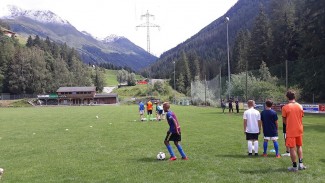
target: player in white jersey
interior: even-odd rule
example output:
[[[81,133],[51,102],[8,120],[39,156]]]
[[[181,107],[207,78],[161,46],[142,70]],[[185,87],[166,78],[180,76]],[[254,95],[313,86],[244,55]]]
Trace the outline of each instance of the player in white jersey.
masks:
[[[246,135],[246,139],[248,144],[248,155],[252,157],[252,153],[253,147],[254,145],[254,150],[255,156],[258,156],[258,135],[260,134],[261,128],[261,118],[260,113],[258,110],[254,109],[255,103],[253,100],[250,100],[246,103],[248,103],[248,107],[249,109],[245,111],[243,115],[244,123],[244,134]]]

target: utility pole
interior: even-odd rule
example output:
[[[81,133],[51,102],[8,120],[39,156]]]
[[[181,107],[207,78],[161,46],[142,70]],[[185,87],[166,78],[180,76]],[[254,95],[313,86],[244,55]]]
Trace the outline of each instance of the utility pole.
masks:
[[[231,77],[230,68],[229,53],[229,44],[228,35],[228,31],[229,17],[227,17],[226,16],[225,21],[227,25],[227,49],[228,65],[228,76],[229,90],[228,97],[230,101],[231,95],[231,82],[230,75]]]
[[[222,81],[221,72],[222,70],[221,65],[220,63],[220,66],[219,70],[220,68],[219,72],[219,76],[220,82],[219,80],[220,88],[220,103],[222,100]]]
[[[144,16],[146,19],[146,23],[141,24],[137,26],[136,27],[136,28],[143,27],[147,28],[147,52],[150,53],[150,27],[158,27],[159,30],[160,28],[160,26],[155,24],[150,23],[149,21],[150,17],[154,18],[154,15],[149,14],[148,10],[147,9],[147,13],[143,15],[141,15],[141,20]]]

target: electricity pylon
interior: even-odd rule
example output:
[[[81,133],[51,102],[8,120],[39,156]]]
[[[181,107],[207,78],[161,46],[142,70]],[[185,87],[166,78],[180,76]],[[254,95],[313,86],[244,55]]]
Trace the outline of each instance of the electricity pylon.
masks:
[[[142,27],[146,27],[147,29],[147,52],[150,53],[150,32],[149,28],[152,27],[158,27],[158,30],[160,30],[160,26],[149,22],[149,18],[151,17],[154,18],[154,15],[149,14],[148,10],[147,9],[147,13],[143,15],[141,15],[141,20],[144,16],[146,19],[146,23],[141,24],[135,27],[137,28]]]

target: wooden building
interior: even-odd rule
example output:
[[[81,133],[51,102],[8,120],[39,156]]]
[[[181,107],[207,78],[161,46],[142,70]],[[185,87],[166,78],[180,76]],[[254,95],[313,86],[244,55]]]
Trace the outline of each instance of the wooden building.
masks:
[[[84,105],[103,104],[114,104],[118,103],[118,95],[116,94],[96,94],[96,87],[61,87],[57,90],[58,100],[58,104],[61,105]]]

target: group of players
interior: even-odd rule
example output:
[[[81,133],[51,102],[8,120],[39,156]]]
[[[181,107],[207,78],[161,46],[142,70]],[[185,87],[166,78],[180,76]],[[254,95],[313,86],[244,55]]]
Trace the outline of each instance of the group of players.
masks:
[[[164,119],[165,114],[163,110],[163,108],[159,101],[154,102],[156,105],[156,117],[153,117],[153,104],[151,100],[149,100],[146,104],[147,107],[145,107],[145,105],[141,100],[139,103],[139,108],[140,120],[143,121],[151,121],[156,120],[160,121]],[[147,109],[147,114],[146,118],[144,117],[145,113],[145,109]]]
[[[252,156],[254,150],[254,155],[258,157],[258,137],[260,134],[262,126],[263,128],[264,141],[263,144],[263,155],[264,157],[268,156],[267,151],[268,145],[268,141],[272,140],[276,154],[275,158],[280,158],[278,141],[278,117],[276,112],[272,108],[273,103],[270,99],[265,102],[265,108],[261,113],[255,109],[255,103],[252,99],[247,102],[248,108],[243,115],[244,125],[244,133],[246,137],[248,149],[248,156]],[[301,105],[295,101],[295,93],[292,91],[287,91],[286,96],[289,102],[285,105],[282,108],[283,129],[286,148],[286,153],[282,156],[291,156],[292,166],[287,169],[294,172],[306,169],[303,163],[303,154],[302,150],[303,140],[303,128],[302,119],[304,115],[303,109]],[[180,126],[175,113],[170,110],[170,104],[166,102],[161,106],[159,102],[156,102],[156,106],[157,120],[162,120],[161,115],[166,113],[166,118],[169,125],[169,129],[164,141],[166,147],[170,154],[169,160],[173,161],[177,159],[169,142],[169,141],[173,141],[179,152],[183,160],[188,160],[188,158],[185,154],[179,142],[181,141],[181,133]],[[147,101],[147,119],[151,118],[153,105],[151,101]],[[140,119],[143,120],[144,110],[144,105],[141,101],[139,104]],[[297,153],[298,155],[298,165],[297,162]]]
[[[265,102],[266,108],[260,113],[258,110],[254,109],[255,103],[253,100],[248,100],[248,107],[249,109],[245,111],[243,115],[244,123],[244,133],[246,137],[248,148],[248,156],[252,156],[253,148],[255,156],[258,156],[258,137],[261,131],[261,127],[263,127],[264,140],[263,147],[263,157],[267,156],[268,141],[272,139],[276,155],[276,158],[280,158],[278,142],[277,143],[278,135],[278,120],[277,113],[273,110],[271,108],[273,104],[272,101],[268,100]],[[302,119],[304,115],[303,109],[301,105],[295,101],[295,93],[291,91],[286,92],[286,96],[289,102],[285,105],[282,108],[283,129],[286,148],[287,153],[283,154],[283,156],[290,156],[292,161],[292,167],[287,168],[290,171],[294,171],[307,169],[306,168],[303,163],[303,154],[302,150],[303,138],[303,128]],[[297,157],[296,153],[297,154],[298,153],[299,162],[298,166],[296,161]]]

